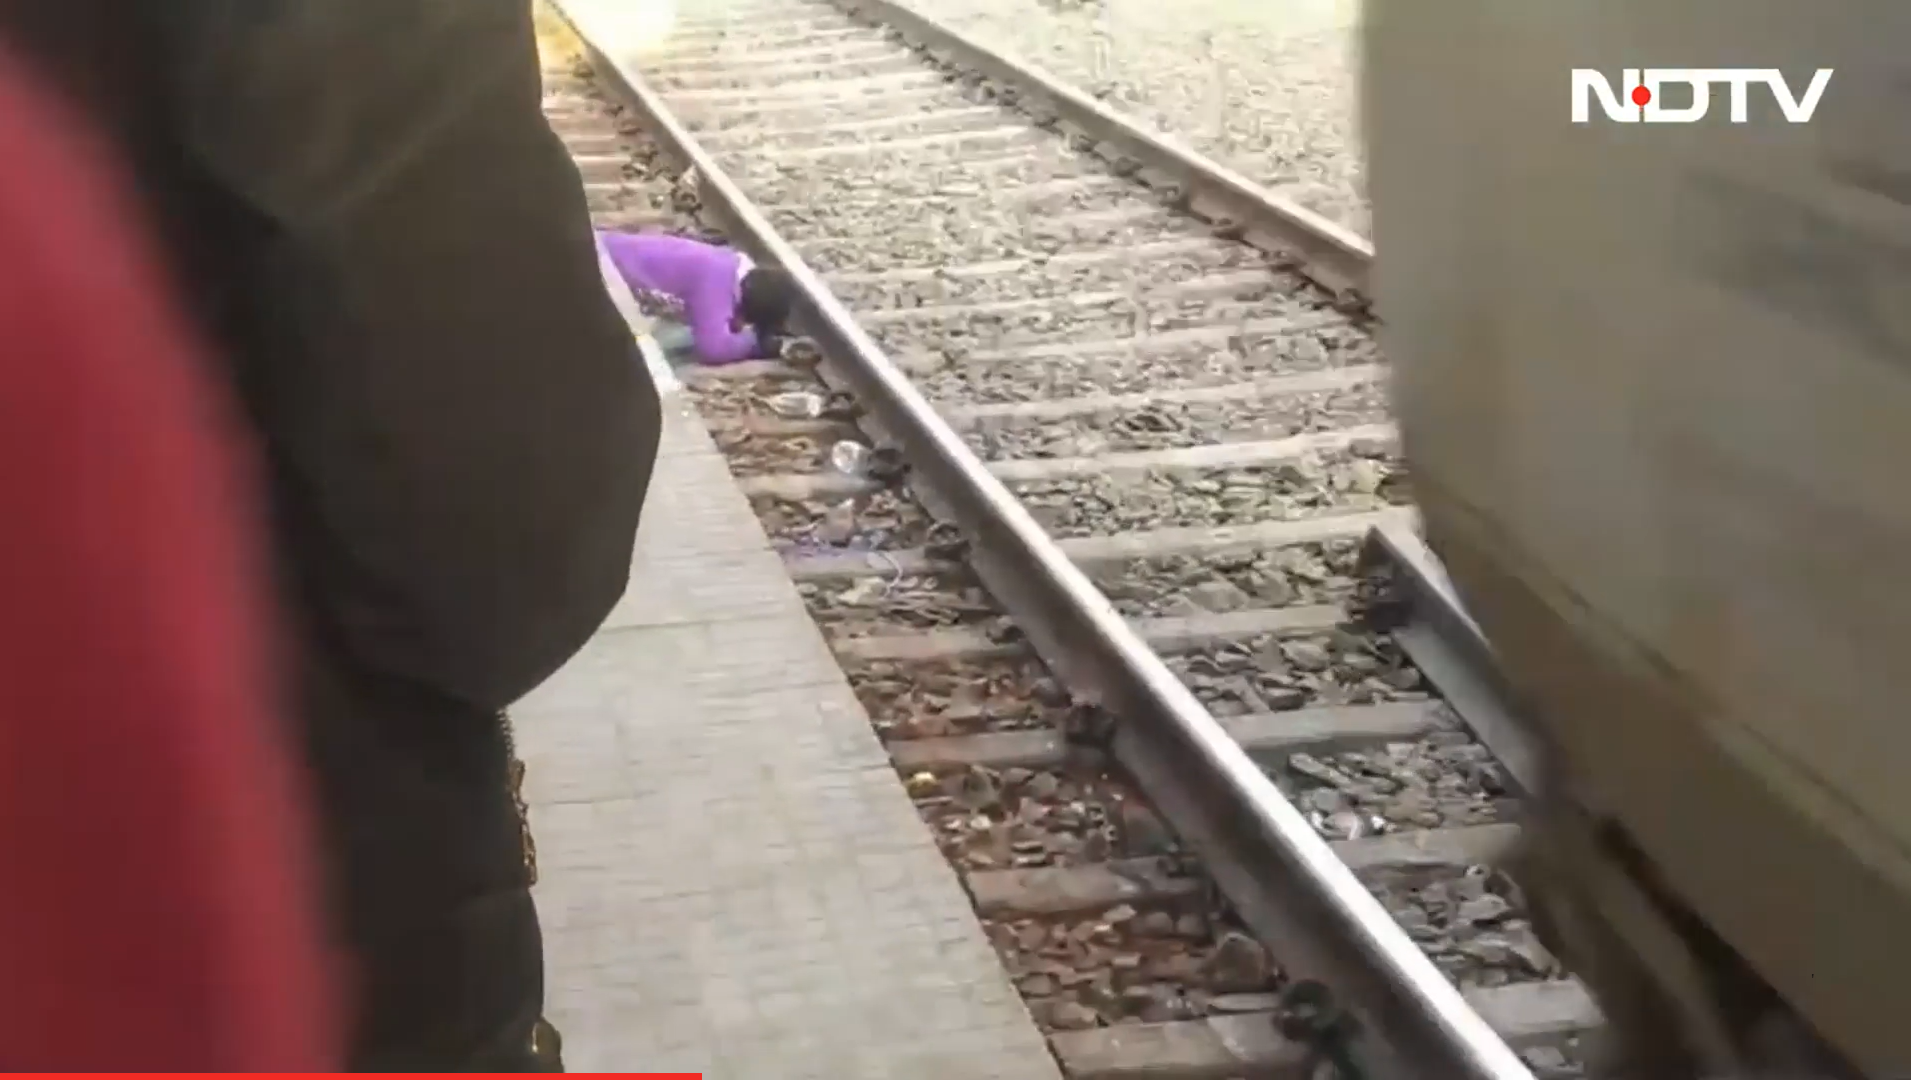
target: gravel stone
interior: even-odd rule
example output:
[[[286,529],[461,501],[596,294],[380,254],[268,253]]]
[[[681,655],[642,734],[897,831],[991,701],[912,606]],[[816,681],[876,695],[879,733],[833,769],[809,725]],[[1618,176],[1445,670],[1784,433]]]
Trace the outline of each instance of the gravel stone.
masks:
[[[764,147],[719,153],[717,159],[727,173],[745,185],[758,205],[805,204],[823,197],[817,183],[818,177],[833,172],[873,173],[866,163],[879,162],[883,171],[932,177],[951,169],[975,171],[975,162],[987,163],[999,159],[1034,159],[1024,167],[1004,166],[1002,170],[1012,175],[1048,178],[1069,169],[1066,146],[1047,133],[1031,128],[1011,138],[979,137],[826,156],[785,158],[766,152]],[[919,180],[916,187],[901,181],[888,186],[918,195],[934,192],[938,187],[931,180]],[[1076,168],[1091,169],[1095,166],[1086,162]]]
[[[722,135],[730,132],[803,129],[884,119],[898,115],[897,99],[889,93],[820,99],[812,104],[793,101],[773,101],[773,107],[749,107],[750,102],[702,102],[687,98],[675,104],[678,117],[698,136]],[[952,110],[972,106],[984,98],[956,84],[940,84],[910,96],[911,106],[923,112]],[[735,145],[712,142],[705,145]]]
[[[1077,297],[1071,302],[1050,307],[964,314],[927,324],[887,323],[878,326],[874,335],[887,351],[905,355],[937,355],[952,362],[966,362],[974,353],[1023,348],[1077,347],[1083,341],[1106,341],[1117,345],[1137,336],[1147,337],[1247,322],[1305,325],[1320,310],[1321,298],[1310,292],[1292,293],[1271,276],[1265,282],[1238,287],[1231,298],[1167,294],[1153,297]],[[1113,390],[1104,384],[1095,389]]]
[[[822,169],[811,162],[781,163],[769,155],[723,155],[722,165],[740,180],[747,179],[753,200],[763,207],[802,206],[838,200],[853,200],[869,204],[906,203],[939,196],[952,189],[996,190],[1058,179],[1106,175],[1106,169],[1097,157],[1071,149],[1057,138],[1027,148],[955,159],[911,161],[908,166],[872,170],[865,168]],[[891,269],[892,263],[871,269]]]
[[[1280,463],[1219,470],[1161,472],[1117,477],[1097,476],[1021,482],[1010,485],[1042,526],[1060,538],[1177,526],[1224,526],[1375,509],[1409,502],[1402,461],[1381,463],[1341,453],[1322,453]]]
[[[812,398],[819,402],[824,419],[835,418],[841,424],[840,433],[830,433],[834,438],[859,438],[852,425],[844,416],[853,415],[854,398],[846,393],[833,392],[807,375],[798,374],[791,377],[770,377],[746,380],[730,378],[693,379],[688,386],[701,416],[722,426],[728,421],[752,418],[789,422],[809,418],[782,412],[777,399],[789,397]]]
[[[740,428],[712,425],[712,436],[733,474],[740,477],[817,473],[826,469],[831,446],[842,439],[858,437],[850,426],[817,434],[777,435],[760,434]]]
[[[927,540],[934,522],[925,511],[911,502],[905,494],[887,489],[852,499],[810,499],[794,500],[768,496],[755,496],[751,502],[760,521],[779,548],[803,547],[876,549],[920,546]]]
[[[1164,820],[1141,799],[1132,795],[1117,798],[1112,807],[1117,829],[1117,852],[1121,857],[1136,858],[1174,855],[1180,850],[1179,842]]]
[[[1036,1015],[1039,1023],[1051,1030],[1081,1030],[1100,1026],[1101,1017],[1095,1009],[1069,998],[1056,998],[1045,1002]],[[1025,985],[1031,988],[1039,985],[1045,988],[1055,984],[1052,977],[1038,973],[1031,980],[1042,980],[1039,984],[1031,981]]]
[[[978,766],[942,774],[937,788],[912,792],[921,815],[931,827],[947,859],[967,871],[1078,865],[1106,860],[1117,844],[1117,827],[1105,807],[1116,803],[1119,785],[1106,775],[1076,776],[1053,770],[993,769]]]
[[[672,91],[708,91],[722,89],[757,90],[774,99],[775,91],[805,92],[814,84],[923,70],[922,62],[910,52],[900,49],[891,54],[838,63],[809,70],[790,68],[763,69],[742,65],[725,69],[719,78],[709,69],[691,71],[675,70],[666,64],[647,70],[646,77],[667,99]]]
[[[1006,419],[964,432],[969,444],[990,459],[1086,457],[1107,453],[1161,449],[1202,443],[1260,441],[1387,421],[1390,417],[1386,386],[1378,382],[1348,389],[1273,396],[1254,396],[1228,402],[1166,403],[1059,419]]]
[[[1357,121],[1358,0],[1196,0],[1170,5],[1134,0],[1067,5],[1035,0],[910,0],[912,5],[989,44],[1013,52],[1241,173],[1363,233],[1370,228],[1363,187],[1364,161]]]
[[[899,116],[893,103],[885,110],[872,112],[862,119],[885,121],[877,125],[856,123],[850,116],[832,109],[776,117],[764,130],[775,130],[774,147],[784,151],[868,145],[876,155],[881,153],[883,142],[927,136],[990,130],[1026,123],[1014,114],[1003,110],[999,115],[959,113],[935,115],[925,108],[920,114]],[[749,147],[760,141],[756,133],[740,134],[736,138],[705,141],[705,147],[715,149],[727,169],[726,155],[738,154],[737,147]],[[975,102],[959,100],[942,108],[974,108]],[[729,124],[731,130],[744,129],[751,125]],[[702,136],[713,129],[701,128],[697,133]]]
[[[1555,958],[1545,949],[1521,911],[1518,891],[1500,872],[1485,867],[1473,867],[1463,873],[1432,877],[1420,870],[1379,870],[1363,876],[1370,890],[1449,977],[1462,986],[1490,987],[1562,977],[1565,973]],[[1490,896],[1502,903],[1484,902]]]
[[[1148,560],[1134,560],[1094,572],[1096,583],[1123,614],[1132,617],[1183,616],[1254,608],[1346,602],[1359,592],[1363,578],[1359,570],[1360,540],[1348,539],[1202,558],[1179,556]]]
[[[1011,625],[979,583],[965,575],[915,575],[798,582],[798,588],[813,619],[833,637],[852,638],[908,630],[919,630],[960,626],[986,628]]]
[[[1450,739],[1397,742],[1377,749],[1348,752],[1318,758],[1308,754],[1294,754],[1283,769],[1271,770],[1277,784],[1299,805],[1326,838],[1336,840],[1404,831],[1487,824],[1501,819],[1503,806],[1511,797],[1509,784],[1500,766],[1483,744]],[[1499,897],[1479,896],[1467,910],[1472,922],[1492,922]]]
[[[1048,1030],[1077,1030],[1087,1027],[1143,1022],[1154,1023],[1197,1018],[1213,1013],[1216,996],[1265,993],[1273,989],[1273,971],[1264,951],[1246,936],[1230,930],[1216,943],[1208,940],[1204,922],[1197,935],[1144,935],[1138,932],[1142,917],[1111,921],[1105,914],[1084,919],[1022,919],[987,923],[986,929],[1009,973],[1029,1002],[1038,1023]],[[1246,999],[1233,996],[1230,1004],[1240,1007]],[[1238,991],[1224,989],[1232,984],[1247,987]],[[1263,980],[1251,986],[1247,983],[1258,974]]]
[[[1153,937],[1173,937],[1177,932],[1177,921],[1173,915],[1164,911],[1150,911],[1139,916],[1132,927],[1133,931],[1144,936]],[[1185,936],[1193,937],[1201,936],[1202,931],[1198,930]]]
[[[993,249],[977,248],[976,241],[985,233],[1022,244],[1000,249],[1018,254],[1067,245],[1089,246],[1112,228],[1153,228],[1177,238],[1202,235],[1206,229],[1167,210],[1149,190],[1128,184],[1109,188],[1061,188],[1045,194],[1039,187],[1015,200],[1005,200],[996,192],[978,184],[971,194],[927,200],[830,200],[783,206],[771,211],[772,220],[782,234],[833,266],[829,253],[840,254],[820,243],[851,235],[863,243],[933,243],[945,251],[944,259],[964,259],[969,256],[998,257]],[[1097,219],[1130,214],[1112,226]]]
[[[1221,994],[1251,994],[1272,984],[1274,973],[1272,961],[1263,945],[1240,931],[1227,931],[1217,942],[1214,951],[1209,954],[1203,964],[1203,973],[1210,988]]]
[[[787,383],[772,383],[756,380],[711,379],[691,382],[686,385],[700,415],[713,421],[752,415],[773,415],[765,399],[792,386]]]
[[[1204,336],[1199,341],[1163,343],[1125,331],[1072,355],[1019,358],[1009,362],[965,362],[958,351],[920,345],[891,351],[944,365],[915,376],[919,387],[934,400],[952,402],[1006,402],[1076,397],[1094,393],[1137,393],[1168,389],[1220,386],[1258,378],[1376,362],[1381,358],[1372,337],[1349,323],[1298,328],[1291,332]]]
[[[639,182],[626,180],[615,187],[595,187],[587,192],[587,204],[595,223],[601,227],[617,228],[624,226],[626,220],[645,220],[676,216],[676,210],[671,204],[668,192],[643,185]]]
[[[1191,240],[1213,235],[1209,226],[1135,196],[1113,206],[1046,216],[992,211],[983,198],[962,212],[944,215],[904,213],[907,203],[860,215],[852,233],[840,225],[804,224],[792,230],[792,238],[805,258],[829,273],[853,270],[872,271],[891,266],[974,262],[1178,240]],[[806,209],[806,214],[822,217],[823,210]]]
[[[1073,293],[1130,290],[1141,284],[1176,285],[1223,273],[1260,269],[1278,275],[1262,253],[1241,243],[1202,239],[1199,243],[1178,241],[1170,253],[1119,251],[1072,257],[1053,257],[1039,253],[1013,262],[996,260],[973,264],[945,263],[931,267],[895,270],[878,277],[830,279],[831,290],[846,303],[861,311],[1060,297]],[[924,200],[929,213],[942,213],[942,205],[963,206],[955,199]],[[1013,191],[993,193],[996,200],[1015,197]]]
[[[941,737],[1059,726],[1071,705],[1070,695],[1056,683],[1038,659],[1030,657],[906,664],[885,662],[856,665],[847,669],[848,679],[884,739]]]
[[[1229,716],[1325,705],[1365,704],[1386,701],[1426,699],[1418,673],[1389,639],[1377,639],[1347,630],[1317,637],[1281,639],[1270,635],[1165,656],[1166,663],[1216,716]],[[1331,660],[1327,669],[1307,672],[1292,661],[1295,653],[1323,649]]]

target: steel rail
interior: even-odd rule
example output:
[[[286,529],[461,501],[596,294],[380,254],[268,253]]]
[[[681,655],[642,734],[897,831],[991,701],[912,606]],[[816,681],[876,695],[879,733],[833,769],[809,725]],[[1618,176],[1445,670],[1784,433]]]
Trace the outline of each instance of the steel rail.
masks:
[[[1390,567],[1397,595],[1404,605],[1404,622],[1393,633],[1410,658],[1506,770],[1519,795],[1531,797],[1543,796],[1545,750],[1533,726],[1521,719],[1514,692],[1506,683],[1494,649],[1463,603],[1437,557],[1409,526],[1385,523],[1370,530],[1362,557],[1370,564]]]
[[[801,292],[801,324],[825,350],[825,369],[848,386],[879,429],[899,447],[924,500],[953,519],[966,534],[972,567],[1071,691],[1120,717],[1113,734],[1113,751],[1197,854],[1247,925],[1273,949],[1290,975],[1326,983],[1359,1015],[1372,1037],[1368,1064],[1378,1078],[1438,1077],[1442,1080],[1533,1080],[1530,1071],[1401,929],[1307,821],[976,456],[668,108],[628,59],[594,34],[586,0],[554,0],[600,75],[612,77],[670,154],[695,171],[700,196],[758,261],[786,269]],[[1226,178],[1208,171],[1201,180],[1224,189]]]
[[[839,8],[872,24],[894,28],[908,41],[961,67],[981,74],[1016,93],[1015,105],[1040,116],[1050,116],[1097,142],[1096,151],[1113,163],[1133,162],[1155,186],[1173,185],[1185,194],[1191,209],[1209,220],[1241,226],[1243,240],[1270,253],[1297,257],[1297,270],[1322,287],[1339,294],[1369,295],[1373,248],[1370,242],[1347,228],[1269,190],[1171,138],[1151,131],[1044,70],[998,51],[897,0],[827,0]]]

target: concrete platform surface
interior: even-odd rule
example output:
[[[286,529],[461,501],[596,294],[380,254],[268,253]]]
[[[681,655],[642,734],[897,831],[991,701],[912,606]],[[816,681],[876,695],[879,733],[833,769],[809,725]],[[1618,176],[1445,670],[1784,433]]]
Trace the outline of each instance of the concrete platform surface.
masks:
[[[664,445],[644,514],[629,590],[601,632],[571,664],[512,710],[538,854],[549,980],[548,1015],[564,1036],[566,1065],[574,1071],[691,1071],[733,1079],[1059,1080],[1059,1072],[972,913],[966,895],[906,795],[858,702],[683,392],[672,380],[666,396]]]

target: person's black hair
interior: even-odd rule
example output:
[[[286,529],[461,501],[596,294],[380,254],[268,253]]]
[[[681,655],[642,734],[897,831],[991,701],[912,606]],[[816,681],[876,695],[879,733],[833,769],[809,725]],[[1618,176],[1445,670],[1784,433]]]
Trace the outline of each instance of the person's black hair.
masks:
[[[738,312],[744,322],[752,326],[761,340],[782,335],[792,312],[796,291],[793,279],[782,269],[770,267],[754,267],[745,274],[741,282]]]

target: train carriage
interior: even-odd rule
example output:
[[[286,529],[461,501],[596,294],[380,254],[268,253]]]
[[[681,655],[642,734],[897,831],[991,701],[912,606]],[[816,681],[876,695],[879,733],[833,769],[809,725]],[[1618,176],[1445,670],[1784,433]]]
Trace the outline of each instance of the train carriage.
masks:
[[[1902,973],[1911,965],[1911,730],[1902,712],[1911,683],[1911,580],[1893,567],[1911,535],[1911,493],[1900,477],[1911,410],[1906,302],[1911,302],[1911,218],[1903,179],[1911,151],[1896,107],[1911,10],[1888,4],[1685,3],[1441,4],[1369,0],[1365,86],[1383,340],[1397,366],[1395,396],[1428,534],[1557,751],[1543,838],[1527,880],[1546,902],[1557,939],[1623,1025],[1708,1064],[1760,1059],[1748,1046],[1779,1015],[1770,992],[1871,1076],[1906,1075],[1911,1055]],[[1614,123],[1597,104],[1577,123],[1567,100],[1571,69],[1774,68],[1801,90],[1819,68],[1834,71],[1808,123],[1784,114],[1753,83],[1743,124],[1720,86],[1705,117],[1684,124]]]

